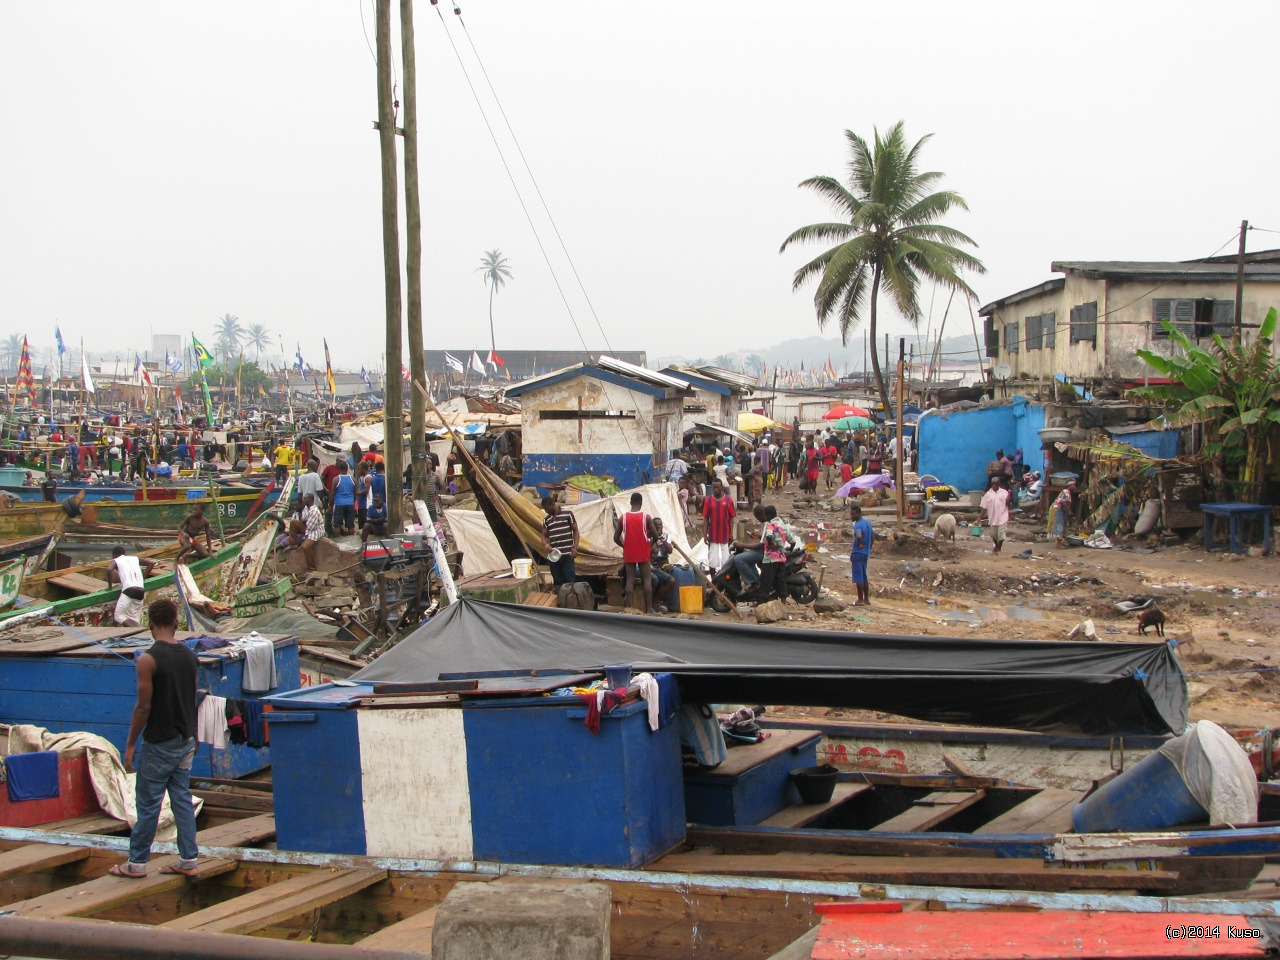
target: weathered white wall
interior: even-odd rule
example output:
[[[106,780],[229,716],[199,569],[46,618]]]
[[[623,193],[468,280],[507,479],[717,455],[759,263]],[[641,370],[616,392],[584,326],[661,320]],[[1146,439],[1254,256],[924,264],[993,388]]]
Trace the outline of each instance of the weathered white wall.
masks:
[[[473,856],[472,822],[462,709],[368,709],[357,711],[367,852],[371,856],[390,856],[441,859],[469,859]]]
[[[522,448],[526,454],[559,453],[626,454],[651,452],[653,448],[653,431],[654,397],[588,377],[577,377],[525,393],[522,398]],[[633,419],[566,420],[544,420],[538,413],[547,409],[574,410],[615,410],[636,414]],[[676,407],[677,430],[680,420]]]

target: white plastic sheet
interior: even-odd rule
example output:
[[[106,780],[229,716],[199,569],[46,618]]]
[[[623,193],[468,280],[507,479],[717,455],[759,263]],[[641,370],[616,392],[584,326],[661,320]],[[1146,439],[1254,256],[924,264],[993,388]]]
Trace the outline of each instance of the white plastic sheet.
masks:
[[[462,572],[466,576],[497,571],[509,570],[509,565],[504,553],[484,514],[477,510],[450,509],[444,511],[444,517],[454,541],[462,553]]]
[[[1246,752],[1226,731],[1212,721],[1202,720],[1191,725],[1187,733],[1163,745],[1159,751],[1174,765],[1192,796],[1209,812],[1210,822],[1214,824],[1239,824],[1256,822],[1259,794],[1258,782]]]

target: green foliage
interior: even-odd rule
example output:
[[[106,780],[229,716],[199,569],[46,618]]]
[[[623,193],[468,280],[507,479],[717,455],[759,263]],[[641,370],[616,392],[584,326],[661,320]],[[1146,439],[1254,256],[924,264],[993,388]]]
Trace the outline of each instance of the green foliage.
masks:
[[[229,368],[215,366],[205,370],[205,378],[216,399],[224,386],[230,397],[234,393],[238,370],[240,375],[241,398],[245,406],[258,406],[264,400],[258,392],[258,386],[262,384],[269,396],[278,396],[279,386],[279,379],[262,370],[256,362],[247,361],[241,366],[233,360]],[[200,375],[196,372],[187,377],[186,388],[199,391]]]
[[[844,132],[850,151],[848,184],[829,176],[816,176],[800,183],[830,202],[839,220],[808,225],[793,232],[783,243],[780,252],[796,242],[835,243],[794,273],[793,290],[817,279],[814,301],[819,329],[835,319],[844,342],[866,313],[871,341],[877,343],[877,306],[882,288],[909,323],[916,324],[921,316],[919,297],[921,283],[927,280],[973,297],[973,292],[961,276],[961,271],[985,272],[984,264],[959,246],[977,246],[969,236],[938,221],[954,208],[968,209],[961,196],[951,191],[932,192],[943,174],[919,170],[919,155],[929,136],[909,145],[901,120],[882,137],[877,129],[871,144],[851,131]],[[884,409],[892,407],[876,349],[870,353]]]
[[[1133,389],[1131,395],[1164,404],[1174,410],[1169,420],[1176,425],[1202,424],[1206,430],[1203,452],[1222,477],[1233,471],[1244,489],[1241,495],[1254,500],[1259,496],[1269,434],[1280,419],[1280,369],[1272,355],[1273,336],[1277,326],[1277,309],[1271,308],[1248,346],[1237,338],[1228,342],[1215,333],[1208,348],[1201,346],[1167,321],[1161,321],[1176,349],[1169,357],[1143,349],[1136,354],[1171,383]]]
[[[228,313],[219,318],[214,339],[215,348],[220,357],[224,357],[237,352],[240,344],[246,335],[237,317]]]

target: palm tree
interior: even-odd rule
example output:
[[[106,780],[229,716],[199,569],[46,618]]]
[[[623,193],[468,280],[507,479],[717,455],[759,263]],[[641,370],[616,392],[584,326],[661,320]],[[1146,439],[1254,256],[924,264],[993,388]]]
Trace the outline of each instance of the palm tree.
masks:
[[[255,348],[257,358],[260,362],[261,354],[261,350],[265,347],[269,346],[269,330],[262,324],[254,324],[250,326],[245,334],[245,346]]]
[[[219,318],[215,339],[216,349],[225,357],[229,357],[239,346],[245,336],[245,332],[241,326],[238,317],[228,313]]]
[[[16,370],[20,360],[23,341],[23,335],[11,334],[0,346],[0,364],[7,375],[16,374]]]
[[[494,330],[492,306],[494,293],[503,286],[506,280],[512,276],[507,260],[501,254],[501,250],[495,249],[490,251],[486,251],[476,272],[482,272],[484,281],[490,290],[489,307],[489,314],[491,333],[491,351],[496,354],[496,339],[494,335]]]
[[[921,317],[918,294],[922,279],[975,296],[958,271],[986,272],[980,261],[955,245],[977,246],[970,237],[937,221],[955,207],[968,210],[963,198],[951,191],[930,192],[943,174],[918,171],[918,155],[931,134],[909,146],[901,120],[882,137],[876,129],[872,145],[848,129],[844,132],[850,149],[848,185],[830,176],[815,176],[798,185],[813,189],[831,203],[841,220],[802,227],[786,238],[779,252],[796,242],[820,241],[837,243],[797,270],[793,282],[793,291],[815,276],[819,278],[814,300],[819,330],[832,318],[837,320],[844,344],[866,310],[871,343],[877,343],[877,306],[882,287],[888,292],[899,312],[914,325]],[[870,353],[879,392],[886,411],[892,409],[877,350]]]

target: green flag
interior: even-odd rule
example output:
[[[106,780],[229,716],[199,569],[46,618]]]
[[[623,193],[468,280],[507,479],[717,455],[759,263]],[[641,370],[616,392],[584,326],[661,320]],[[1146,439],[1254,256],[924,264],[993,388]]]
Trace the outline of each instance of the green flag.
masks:
[[[207,349],[193,334],[192,339],[192,349],[195,357],[201,368],[207,368],[215,365],[215,360],[213,356]]]

